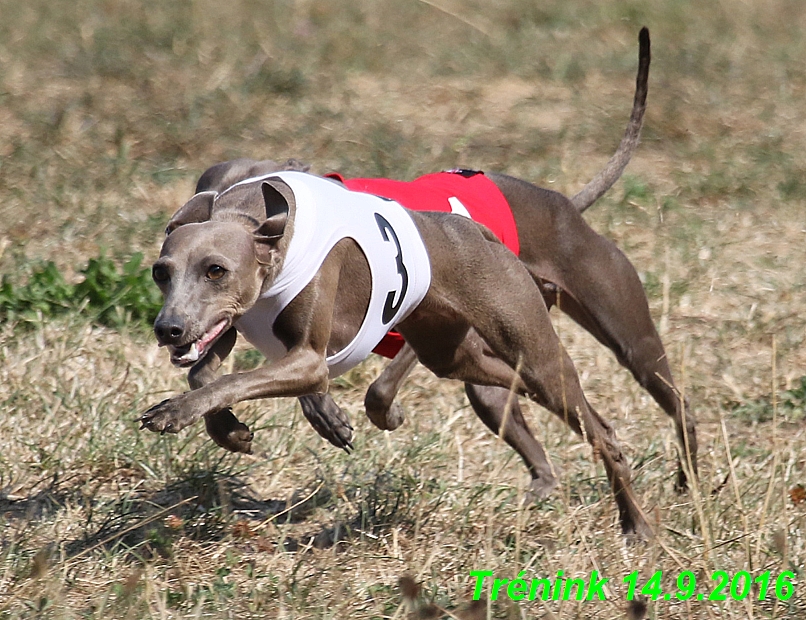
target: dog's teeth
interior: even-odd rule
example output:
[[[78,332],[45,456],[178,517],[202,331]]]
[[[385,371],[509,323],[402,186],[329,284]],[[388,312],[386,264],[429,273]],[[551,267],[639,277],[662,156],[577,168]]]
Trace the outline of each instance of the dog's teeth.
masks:
[[[199,352],[195,341],[191,346],[189,352],[184,356],[186,360],[193,361],[197,361],[199,358]]]

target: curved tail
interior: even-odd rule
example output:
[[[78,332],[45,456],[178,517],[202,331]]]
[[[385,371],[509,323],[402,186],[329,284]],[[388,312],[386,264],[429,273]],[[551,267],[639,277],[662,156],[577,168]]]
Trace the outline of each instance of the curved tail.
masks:
[[[646,100],[648,88],[648,77],[650,61],[650,41],[648,28],[643,27],[639,33],[639,64],[632,112],[624,135],[617,150],[604,167],[582,190],[572,197],[571,202],[582,213],[607,191],[618,179],[629,162],[638,144],[646,106]]]

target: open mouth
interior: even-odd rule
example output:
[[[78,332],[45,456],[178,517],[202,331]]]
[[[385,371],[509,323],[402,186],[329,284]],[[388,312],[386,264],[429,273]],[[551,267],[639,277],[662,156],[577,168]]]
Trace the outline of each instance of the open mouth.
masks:
[[[181,367],[185,367],[192,366],[202,358],[205,352],[209,347],[224,331],[228,323],[228,319],[222,319],[214,325],[198,339],[190,343],[180,346],[168,345],[172,363],[176,366]]]

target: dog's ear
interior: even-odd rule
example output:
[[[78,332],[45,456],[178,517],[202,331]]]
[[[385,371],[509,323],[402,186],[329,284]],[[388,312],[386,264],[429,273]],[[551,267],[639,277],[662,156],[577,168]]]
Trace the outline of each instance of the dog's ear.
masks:
[[[185,224],[209,221],[212,209],[217,193],[213,191],[205,191],[195,195],[172,216],[165,230],[166,236],[171,234],[175,229]]]
[[[222,192],[236,183],[252,177],[258,177],[281,171],[295,171],[306,172],[310,171],[310,165],[293,158],[281,163],[270,160],[256,160],[241,158],[216,164],[207,169],[198,180],[195,191],[197,193],[210,190]]]
[[[295,158],[290,158],[285,162],[283,166],[283,170],[290,171],[310,172],[311,165],[300,161]]]
[[[235,183],[254,175],[251,174],[251,169],[257,162],[251,159],[241,158],[215,164],[206,170],[199,179],[196,186],[195,192],[199,193],[212,190],[222,192]]]
[[[289,198],[284,194],[289,193],[290,200],[293,200],[293,195],[287,185],[283,183],[274,184],[269,181],[261,183],[261,190],[263,195],[267,218],[255,231],[256,252],[257,260],[262,264],[268,264],[272,262],[272,254],[277,244],[284,234],[290,209]]]

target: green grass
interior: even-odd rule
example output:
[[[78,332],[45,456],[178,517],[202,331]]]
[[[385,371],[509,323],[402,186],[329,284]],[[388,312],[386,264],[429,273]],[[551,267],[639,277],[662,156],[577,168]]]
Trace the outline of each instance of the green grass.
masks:
[[[17,328],[44,320],[48,321],[67,312],[79,313],[100,324],[118,328],[139,324],[150,325],[154,321],[161,305],[161,295],[151,279],[151,269],[142,267],[143,253],[136,253],[118,269],[114,261],[102,254],[96,258],[91,258],[85,267],[80,270],[81,280],[76,284],[69,283],[53,261],[35,266],[24,284],[14,283],[9,276],[4,276],[0,284],[0,320],[18,324]]]
[[[705,584],[713,570],[796,572],[795,595],[786,603],[650,603],[646,618],[788,618],[804,616],[804,504],[789,492],[804,484],[803,378],[806,374],[804,224],[806,8],[797,0],[733,3],[659,1],[349,2],[173,2],[0,0],[0,577],[0,618],[390,618],[439,617],[482,618],[626,618],[623,577],[637,568],[643,581],[659,569],[670,579],[691,568]],[[226,455],[208,441],[200,424],[170,438],[139,431],[136,419],[149,405],[188,388],[145,329],[160,302],[148,275],[170,214],[190,196],[197,176],[212,163],[236,156],[311,161],[314,171],[404,178],[456,166],[506,172],[571,195],[580,189],[613,153],[629,114],[637,54],[637,31],[649,25],[653,44],[648,108],[641,146],[620,183],[585,215],[594,228],[620,245],[641,274],[677,380],[691,399],[700,425],[702,494],[674,495],[674,441],[667,419],[606,351],[562,317],[555,321],[593,405],[613,422],[636,471],[635,489],[660,531],[658,543],[625,546],[603,474],[593,454],[546,412],[530,406],[527,418],[560,472],[561,486],[547,500],[522,504],[527,478],[519,458],[475,421],[459,386],[417,371],[401,393],[409,420],[396,433],[381,434],[363,418],[362,392],[381,366],[372,360],[334,383],[332,391],[356,427],[355,452],[348,456],[318,439],[291,400],[248,403],[237,410],[255,432],[255,456]],[[596,565],[609,571],[613,594],[607,603],[506,603],[470,609],[470,570],[489,568],[509,580],[528,564],[528,576],[588,574]],[[255,353],[239,344],[228,370],[246,371],[260,362]],[[415,598],[403,596],[397,580],[409,573],[422,588]]]

